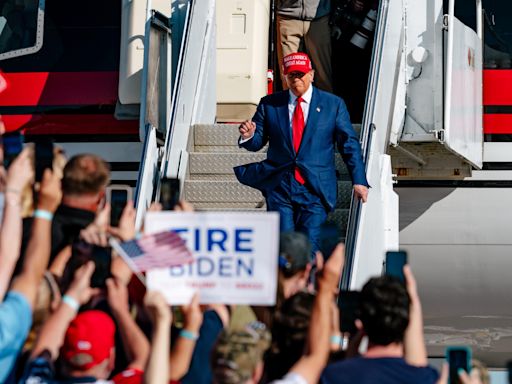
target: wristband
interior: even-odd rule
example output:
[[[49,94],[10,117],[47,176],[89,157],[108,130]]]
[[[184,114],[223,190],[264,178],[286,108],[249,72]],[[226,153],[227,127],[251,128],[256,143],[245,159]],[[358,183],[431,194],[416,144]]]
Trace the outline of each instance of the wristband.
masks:
[[[342,342],[342,338],[341,335],[331,335],[330,338],[330,343],[333,344],[340,346]]]
[[[7,187],[5,191],[7,192],[5,193],[9,193],[18,194],[18,196],[21,192],[20,190],[15,188]]]
[[[197,340],[199,336],[197,333],[183,329],[182,329],[179,334],[179,337],[186,338],[184,339],[195,341]]]
[[[50,221],[52,221],[53,217],[53,213],[49,212],[50,211],[40,209],[36,209],[34,212],[34,218],[38,218]]]
[[[72,297],[68,295],[64,295],[62,298],[62,302],[67,305],[71,308],[76,312],[78,312],[80,305],[77,300]]]

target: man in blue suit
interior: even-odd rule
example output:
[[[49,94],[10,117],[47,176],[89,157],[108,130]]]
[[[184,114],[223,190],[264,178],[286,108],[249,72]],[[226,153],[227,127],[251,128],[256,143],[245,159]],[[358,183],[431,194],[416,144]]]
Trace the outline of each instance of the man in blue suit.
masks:
[[[252,121],[246,121],[239,126],[240,136],[239,145],[250,151],[258,151],[268,143],[267,159],[261,162],[248,164],[233,168],[240,182],[261,191],[266,199],[267,210],[279,212],[281,217],[280,228],[282,232],[299,231],[308,235],[315,252],[319,247],[320,226],[336,205],[337,186],[334,156],[336,144],[346,164],[352,180],[355,196],[366,203],[368,192],[368,184],[358,138],[352,127],[345,104],[341,98],[312,86],[314,75],[309,57],[304,53],[293,53],[283,58],[283,69],[289,90],[262,97]]]

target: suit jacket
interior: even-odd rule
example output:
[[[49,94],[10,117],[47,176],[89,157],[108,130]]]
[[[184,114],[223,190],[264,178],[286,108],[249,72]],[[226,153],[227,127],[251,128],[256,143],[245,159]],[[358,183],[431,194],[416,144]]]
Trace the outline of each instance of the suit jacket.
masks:
[[[368,185],[358,137],[351,124],[345,104],[341,98],[314,87],[308,117],[299,149],[297,154],[293,147],[288,106],[289,92],[285,91],[269,95],[261,99],[253,118],[256,128],[253,138],[239,145],[250,151],[258,151],[269,142],[267,159],[261,162],[243,165],[234,168],[236,176],[241,183],[260,190],[265,195],[279,184],[283,173],[298,167],[309,186],[320,197],[326,209],[331,210],[336,206],[337,186],[334,154],[336,144],[348,168],[353,184]]]

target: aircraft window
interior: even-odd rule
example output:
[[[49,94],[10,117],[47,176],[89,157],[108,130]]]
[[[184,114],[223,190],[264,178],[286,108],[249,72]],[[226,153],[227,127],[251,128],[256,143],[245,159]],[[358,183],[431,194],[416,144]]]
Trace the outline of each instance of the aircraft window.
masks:
[[[42,31],[44,19],[44,0],[0,0],[0,60],[34,53],[42,47]]]
[[[484,68],[489,69],[508,69],[512,68],[512,23],[510,22],[512,13],[512,3],[508,1],[503,1],[489,0],[483,2],[484,8],[484,64]]]
[[[38,72],[101,71],[117,71],[119,67],[119,58],[121,30],[121,0],[88,0],[80,3],[80,8],[77,12],[75,1],[63,0],[46,1],[44,12],[44,28],[42,48],[30,55],[5,59],[0,62],[0,68],[6,72]],[[0,0],[15,2],[27,0]]]

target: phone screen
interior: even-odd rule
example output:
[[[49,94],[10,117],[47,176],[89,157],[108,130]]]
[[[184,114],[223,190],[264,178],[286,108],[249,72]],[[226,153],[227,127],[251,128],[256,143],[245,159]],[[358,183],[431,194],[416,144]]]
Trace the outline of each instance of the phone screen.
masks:
[[[357,333],[357,328],[354,321],[358,318],[358,314],[360,302],[360,291],[340,291],[338,298],[338,304],[340,319],[340,332],[347,332],[353,334]]]
[[[41,181],[44,173],[45,169],[53,169],[53,143],[48,141],[35,142],[35,181]]]
[[[123,189],[112,189],[110,192],[110,202],[111,206],[110,225],[116,228],[119,224],[119,221],[123,211],[127,203],[128,199],[128,191]]]
[[[462,368],[467,372],[471,371],[469,368],[470,360],[470,350],[465,347],[452,347],[447,349],[447,358],[449,366],[449,384],[462,384],[458,374],[458,370]]]
[[[75,241],[72,246],[72,255],[64,271],[62,282],[64,287],[69,287],[75,275],[75,271],[86,263],[92,260],[95,264],[95,269],[91,278],[91,287],[105,287],[105,280],[111,276],[111,248],[98,246],[81,241]]]
[[[508,361],[507,363],[508,379],[509,384],[512,384],[512,361]]]
[[[176,204],[178,204],[180,195],[180,183],[179,179],[175,178],[165,178],[161,180],[160,193],[160,201],[163,210],[173,210]]]
[[[95,264],[95,269],[93,274],[91,278],[91,287],[94,288],[98,287],[100,288],[105,287],[105,282],[107,278],[111,277],[111,247],[105,247],[93,246],[91,258]]]
[[[386,253],[386,258],[385,271],[386,275],[397,277],[402,283],[405,283],[405,277],[403,273],[403,268],[406,263],[407,265],[407,253],[403,251],[390,251]]]
[[[7,169],[13,161],[23,149],[23,137],[19,130],[14,132],[10,132],[3,135],[2,140],[3,138],[4,160],[4,167]]]

